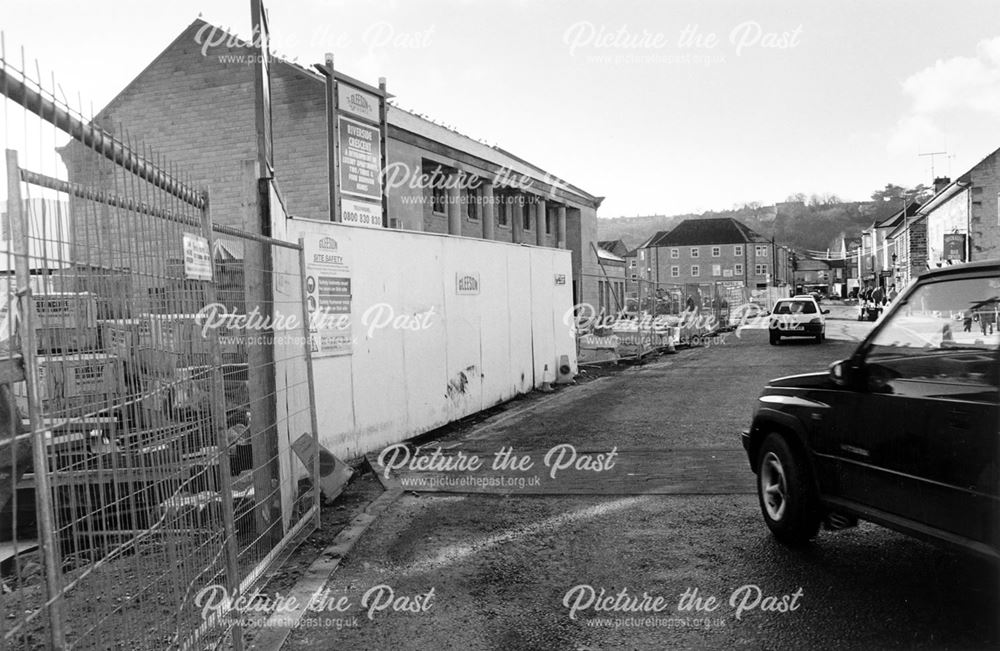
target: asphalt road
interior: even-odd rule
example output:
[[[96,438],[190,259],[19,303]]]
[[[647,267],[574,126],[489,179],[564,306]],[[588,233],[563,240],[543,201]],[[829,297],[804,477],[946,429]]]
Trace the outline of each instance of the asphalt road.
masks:
[[[759,391],[769,377],[823,368],[854,349],[847,341],[768,346],[765,331],[746,330],[706,348],[685,351],[639,370],[573,387],[530,405],[530,409],[439,443],[484,451],[508,446],[535,455],[566,442],[595,454],[617,448],[621,464],[645,454],[668,476],[686,476],[670,494],[644,495],[601,494],[614,470],[590,471],[591,495],[521,494],[501,489],[485,494],[426,492],[405,494],[370,528],[333,577],[328,597],[339,597],[310,613],[288,640],[289,649],[636,649],[749,647],[766,649],[835,648],[997,648],[997,579],[996,569],[871,525],[836,533],[823,532],[810,547],[792,552],[772,540],[761,519],[748,466],[724,464],[703,473],[689,471],[692,457],[733,457]],[[709,489],[720,484],[730,487],[722,494]]]

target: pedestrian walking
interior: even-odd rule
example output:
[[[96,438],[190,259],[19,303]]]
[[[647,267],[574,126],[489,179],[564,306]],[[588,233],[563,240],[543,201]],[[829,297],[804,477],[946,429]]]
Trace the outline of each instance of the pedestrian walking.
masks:
[[[985,305],[980,308],[977,314],[980,325],[981,331],[984,336],[993,335],[996,323],[996,308],[992,305]]]

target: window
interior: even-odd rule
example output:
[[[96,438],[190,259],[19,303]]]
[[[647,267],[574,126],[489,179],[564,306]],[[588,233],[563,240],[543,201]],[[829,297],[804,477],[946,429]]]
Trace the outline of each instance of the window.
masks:
[[[717,247],[712,247],[711,252],[712,257],[720,257],[721,255],[721,247],[715,246]]]
[[[766,276],[768,272],[768,265],[764,264],[755,264],[755,275],[760,276]]]
[[[637,263],[636,259],[632,258],[634,259],[630,259],[629,263],[629,267],[632,268],[636,268],[637,264]]]
[[[743,265],[740,263],[738,263],[734,265],[734,275],[743,275],[744,271],[743,270]]]
[[[698,258],[699,256],[699,248],[697,247],[691,247],[690,250],[690,257],[693,258]]]
[[[734,256],[742,256],[743,254],[743,246],[741,245],[734,245]]]
[[[422,172],[429,180],[430,202],[432,213],[439,215],[447,215],[447,191],[446,187],[448,180],[447,171],[440,165],[430,161],[424,160],[422,167]]]
[[[507,196],[499,194],[495,196],[495,210],[498,226],[503,227],[509,227],[510,211],[510,207]]]
[[[670,252],[670,256],[672,259],[676,259],[680,257],[679,254],[679,249],[677,248],[671,248]]]
[[[671,277],[679,277],[680,275],[680,267],[675,265],[676,266],[671,266]]]
[[[522,206],[522,217],[523,229],[526,231],[531,231],[532,216],[533,207],[529,200],[527,195],[524,195],[524,202]]]
[[[717,264],[713,264],[712,267],[712,275],[715,276],[722,276],[722,272],[721,265]]]
[[[700,270],[699,265],[691,265],[690,270],[690,274],[692,277],[696,277],[700,276]]]
[[[872,341],[865,360],[871,371],[870,376],[892,386],[892,393],[928,395],[926,388],[918,388],[912,381],[997,387],[995,354],[1000,344],[1000,333],[997,329],[998,292],[1000,277],[981,277],[930,282],[918,287],[890,314]]]
[[[545,233],[547,235],[552,233],[551,222],[551,210],[546,208],[544,217]]]
[[[447,214],[447,192],[443,186],[443,177],[435,177],[435,181],[432,182],[431,193],[431,205],[433,213],[443,215]]]
[[[767,245],[755,245],[755,255],[758,257],[766,257],[768,254],[767,249]]]
[[[481,212],[480,206],[481,196],[481,182],[477,179],[471,183],[465,194],[465,213],[468,220],[473,221],[479,221]]]
[[[784,301],[779,301],[775,306],[773,313],[777,315],[802,314],[817,314],[817,309],[816,304],[810,300],[788,300]]]
[[[631,280],[636,281],[638,278],[638,274],[634,273],[631,273],[630,278]]]

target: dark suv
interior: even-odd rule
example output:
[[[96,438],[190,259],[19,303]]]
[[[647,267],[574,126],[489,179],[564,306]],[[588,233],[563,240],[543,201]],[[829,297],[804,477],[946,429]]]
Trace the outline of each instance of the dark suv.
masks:
[[[954,545],[995,560],[1000,559],[998,445],[1000,438],[1000,334],[997,330],[997,312],[1000,301],[1000,260],[952,266],[927,272],[904,292],[850,358],[831,365],[828,371],[773,379],[762,393],[750,430],[742,432],[742,442],[757,480],[759,502],[767,526],[780,541],[793,545],[814,538],[822,521],[831,529],[847,527],[862,519],[929,540]]]

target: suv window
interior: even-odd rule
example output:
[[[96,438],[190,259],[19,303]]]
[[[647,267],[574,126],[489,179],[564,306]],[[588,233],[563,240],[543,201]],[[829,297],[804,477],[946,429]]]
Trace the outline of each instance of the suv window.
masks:
[[[1000,347],[1000,333],[997,329],[997,312],[1000,301],[1000,277],[947,279],[918,286],[888,318],[870,344],[867,353],[867,363],[889,370],[891,375],[902,378],[948,380],[997,385],[997,352]]]
[[[797,300],[795,301],[781,301],[775,306],[774,313],[779,315],[784,314],[813,314],[817,313],[816,304],[812,301]]]

